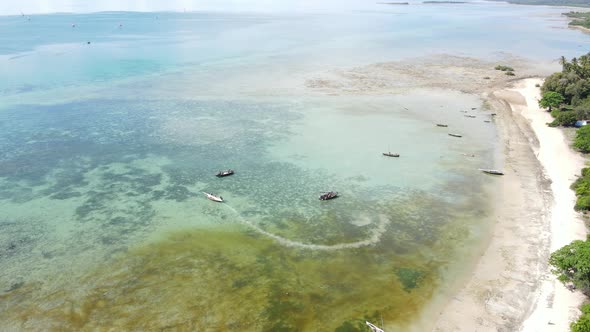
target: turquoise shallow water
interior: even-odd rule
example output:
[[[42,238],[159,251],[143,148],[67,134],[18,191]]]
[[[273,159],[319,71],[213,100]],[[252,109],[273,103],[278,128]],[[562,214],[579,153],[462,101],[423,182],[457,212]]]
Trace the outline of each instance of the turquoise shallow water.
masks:
[[[566,23],[553,20],[559,9],[533,8],[492,4],[475,4],[464,6],[367,7],[363,10],[298,14],[178,13],[103,13],[80,15],[58,14],[23,17],[0,17],[0,263],[0,321],[3,328],[43,330],[145,329],[226,330],[361,330],[363,319],[384,320],[388,329],[404,331],[415,325],[423,310],[458,271],[456,261],[467,260],[489,227],[489,179],[476,170],[494,164],[496,131],[493,124],[470,121],[457,111],[475,108],[483,118],[482,101],[476,96],[446,91],[415,91],[393,96],[317,96],[306,92],[300,78],[315,71],[442,53],[495,59],[503,52],[532,59],[543,65],[560,55],[573,56],[590,42],[582,33],[562,29]],[[455,139],[433,124],[442,120],[461,130],[465,139]],[[321,203],[316,197],[324,190],[339,190],[341,198]],[[218,193],[228,200],[223,206],[204,199],[202,191]],[[213,176],[218,169],[235,168],[235,176],[219,179]],[[272,77],[281,77],[282,89],[270,91]],[[399,159],[380,156],[387,149],[402,155]],[[462,153],[475,153],[478,158],[465,158]]]

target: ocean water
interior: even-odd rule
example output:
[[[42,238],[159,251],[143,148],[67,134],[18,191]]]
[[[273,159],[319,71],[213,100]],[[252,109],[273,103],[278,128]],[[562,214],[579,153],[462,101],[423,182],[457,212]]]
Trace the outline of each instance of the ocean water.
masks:
[[[494,178],[480,174],[478,167],[500,167],[495,126],[480,120],[490,115],[478,96],[452,91],[419,90],[384,96],[322,96],[306,90],[303,78],[320,71],[444,53],[493,60],[510,54],[545,67],[560,56],[577,56],[590,46],[588,35],[566,29],[566,22],[555,15],[565,9],[474,3],[466,5],[377,6],[307,13],[151,13],[115,12],[0,17],[0,279],[0,328],[23,330],[147,330],[158,329],[216,331],[364,331],[364,319],[384,324],[388,331],[419,330],[433,321],[425,309],[466,270],[490,228]],[[463,140],[447,136],[447,130],[433,125],[443,120],[464,134]],[[317,199],[321,191],[337,190],[342,197],[324,203]],[[203,191],[221,194],[227,201],[219,205],[204,198]],[[213,176],[219,169],[235,168],[237,174],[222,179]],[[460,110],[478,113],[478,121],[464,117]],[[400,158],[383,158],[383,151],[399,152]]]

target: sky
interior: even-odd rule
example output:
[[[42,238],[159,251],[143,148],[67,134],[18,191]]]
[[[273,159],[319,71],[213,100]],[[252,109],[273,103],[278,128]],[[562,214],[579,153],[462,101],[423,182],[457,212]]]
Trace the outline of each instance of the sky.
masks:
[[[81,13],[103,11],[215,11],[219,10],[244,11],[305,11],[338,7],[355,8],[360,8],[362,4],[375,4],[375,0],[0,0],[0,15],[19,15],[23,12],[28,15],[33,14],[63,12]]]

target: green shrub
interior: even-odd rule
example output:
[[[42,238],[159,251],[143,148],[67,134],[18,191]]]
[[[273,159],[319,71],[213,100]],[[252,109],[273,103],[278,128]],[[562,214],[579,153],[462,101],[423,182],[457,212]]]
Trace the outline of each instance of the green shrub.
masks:
[[[506,73],[506,71],[511,72],[515,71],[514,70],[512,67],[501,65],[497,65],[495,68],[495,70],[505,71]]]
[[[590,304],[584,304],[581,308],[582,314],[577,321],[571,324],[571,331],[574,332],[586,332],[590,331]]]
[[[584,293],[589,295],[590,287],[590,242],[586,240],[587,241],[576,240],[552,253],[550,256],[549,263],[552,267],[552,271],[563,284],[571,284]]]
[[[582,210],[587,211],[585,210],[590,210],[590,168],[582,168],[582,176],[575,181],[571,186],[571,189],[574,190],[577,197],[575,209],[579,211]]]
[[[582,152],[586,153],[590,152],[590,126],[584,126],[582,127],[576,131],[576,137],[574,141],[574,147]]]
[[[549,124],[549,126],[553,127],[562,126],[569,127],[574,126],[577,120],[578,120],[577,115],[575,112],[571,111],[567,111],[563,112],[559,111],[552,111],[552,115],[557,112],[557,116],[556,116],[554,121]]]

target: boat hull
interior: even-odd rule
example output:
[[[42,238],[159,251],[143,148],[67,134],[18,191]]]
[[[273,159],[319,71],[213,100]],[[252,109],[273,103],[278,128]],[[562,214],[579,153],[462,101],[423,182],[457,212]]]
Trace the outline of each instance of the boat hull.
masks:
[[[210,200],[216,202],[223,202],[223,198],[219,196],[219,197],[209,193],[203,192],[204,195]]]

